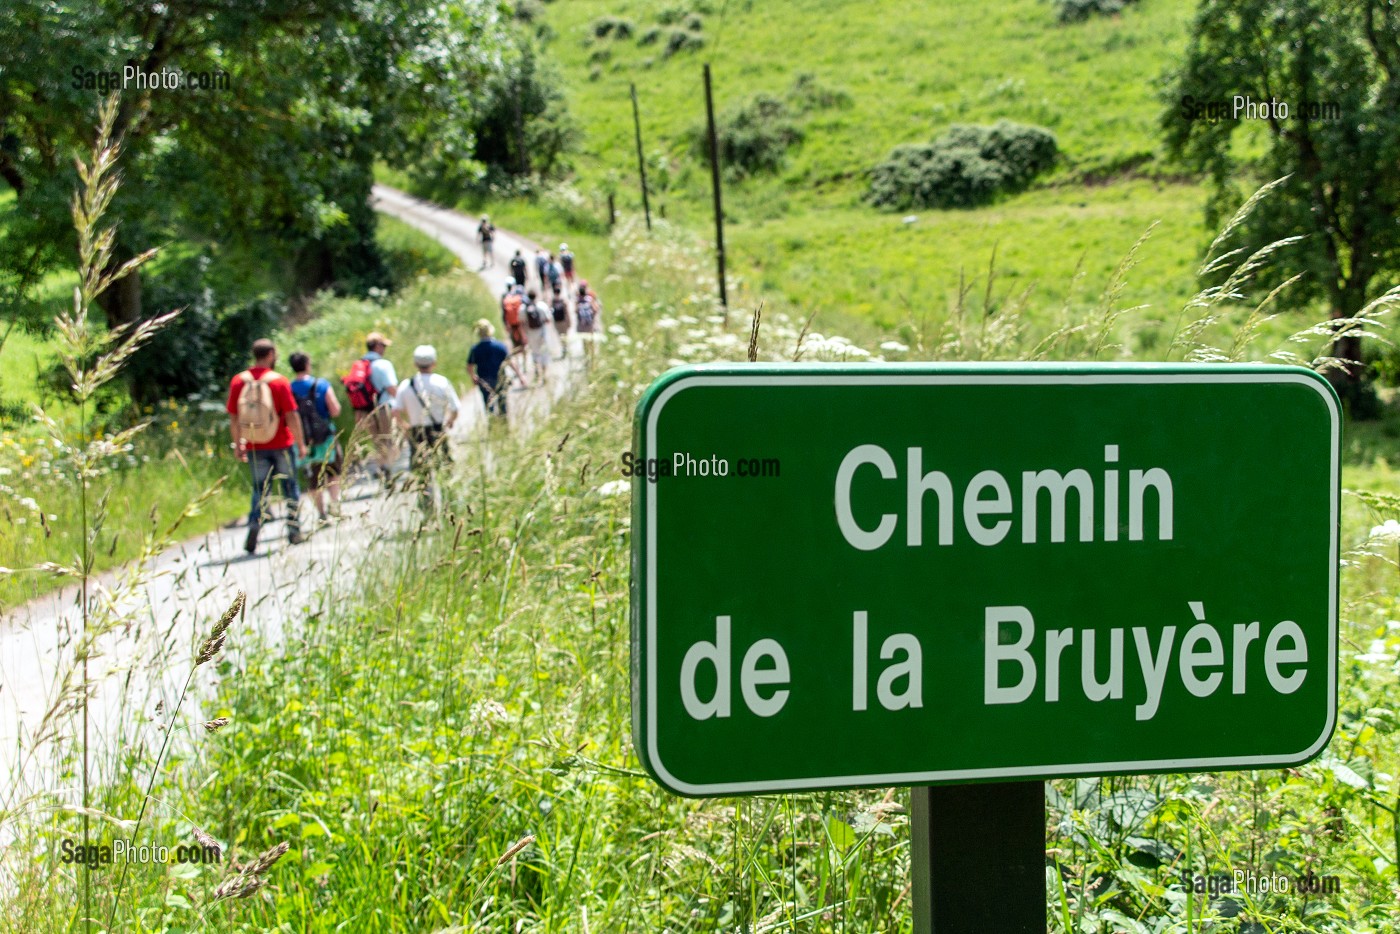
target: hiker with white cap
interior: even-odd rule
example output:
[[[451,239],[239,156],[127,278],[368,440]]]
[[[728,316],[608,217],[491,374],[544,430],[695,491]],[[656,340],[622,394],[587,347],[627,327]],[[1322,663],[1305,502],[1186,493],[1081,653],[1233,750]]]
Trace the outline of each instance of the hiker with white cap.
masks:
[[[569,249],[567,243],[561,243],[559,250],[559,263],[562,269],[565,280],[571,292],[575,284],[575,256]]]
[[[450,461],[445,435],[456,421],[460,407],[457,393],[451,381],[436,372],[437,354],[434,346],[425,344],[414,347],[413,361],[418,373],[400,383],[394,402],[394,411],[400,423],[405,429],[410,441],[410,468],[422,477],[425,505],[430,505],[435,489],[433,477],[437,468]]]

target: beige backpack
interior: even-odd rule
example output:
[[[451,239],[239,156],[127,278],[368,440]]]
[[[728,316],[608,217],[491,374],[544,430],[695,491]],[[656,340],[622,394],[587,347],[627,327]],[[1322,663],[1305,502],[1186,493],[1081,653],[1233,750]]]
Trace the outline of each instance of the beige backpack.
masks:
[[[275,409],[272,392],[267,380],[272,375],[270,371],[257,380],[253,378],[249,370],[241,374],[243,382],[237,405],[237,417],[240,434],[245,441],[251,444],[263,444],[272,440],[279,427],[279,417]]]

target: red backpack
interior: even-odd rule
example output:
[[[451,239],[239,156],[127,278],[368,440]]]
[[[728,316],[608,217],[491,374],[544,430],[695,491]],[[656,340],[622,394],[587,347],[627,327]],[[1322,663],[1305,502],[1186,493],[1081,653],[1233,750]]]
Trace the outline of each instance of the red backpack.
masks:
[[[353,363],[347,375],[340,379],[345,387],[350,404],[353,409],[364,411],[374,409],[377,395],[371,379],[372,360],[361,358]]]

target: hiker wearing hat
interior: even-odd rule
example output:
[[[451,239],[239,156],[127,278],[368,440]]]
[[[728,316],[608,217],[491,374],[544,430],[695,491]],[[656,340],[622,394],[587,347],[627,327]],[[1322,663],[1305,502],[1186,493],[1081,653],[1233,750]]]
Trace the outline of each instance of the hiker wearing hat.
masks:
[[[438,354],[433,346],[424,344],[414,348],[413,360],[418,373],[399,384],[393,408],[410,441],[411,469],[422,478],[424,505],[430,505],[435,493],[434,474],[439,467],[450,461],[446,439],[447,432],[456,421],[460,407],[457,392],[449,379],[435,372]]]
[[[398,389],[398,380],[392,363],[382,355],[392,342],[379,332],[371,332],[366,338],[366,354],[352,365],[348,374],[341,379],[355,414],[355,433],[369,438],[374,445],[376,468],[386,486],[390,479],[390,469],[397,457],[398,449],[393,437],[393,425],[390,410]]]
[[[567,243],[561,243],[559,250],[559,263],[562,268],[563,274],[568,287],[572,291],[575,285],[575,256],[569,249]]]

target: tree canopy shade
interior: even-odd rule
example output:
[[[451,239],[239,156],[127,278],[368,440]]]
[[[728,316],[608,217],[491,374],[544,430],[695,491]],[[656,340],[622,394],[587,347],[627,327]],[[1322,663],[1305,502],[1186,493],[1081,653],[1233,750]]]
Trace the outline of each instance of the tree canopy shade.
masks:
[[[1290,273],[1303,273],[1293,300],[1324,299],[1334,318],[1350,317],[1364,307],[1373,282],[1400,260],[1400,171],[1400,14],[1389,0],[1202,0],[1181,68],[1171,77],[1162,122],[1169,150],[1192,167],[1207,172],[1214,188],[1208,213],[1213,224],[1241,201],[1244,187],[1289,175],[1289,180],[1252,211],[1242,230],[1247,248],[1256,249],[1289,236],[1304,236],[1304,241],[1280,256]],[[1333,353],[1346,360],[1359,360],[1359,337],[1339,340]]]
[[[120,223],[115,262],[131,254],[124,246],[186,239],[259,255],[304,290],[332,284],[353,288],[377,284],[385,274],[374,246],[374,216],[367,203],[376,159],[402,169],[479,175],[476,130],[491,80],[515,55],[501,4],[484,0],[244,0],[233,4],[204,0],[4,0],[0,13],[0,175],[18,198],[0,245],[0,313],[18,315],[25,291],[72,254],[66,204],[76,181],[70,155],[88,140],[102,94],[128,67],[145,76],[175,69],[189,77],[213,76],[216,87],[153,89],[126,81],[116,130],[124,136],[124,184],[113,210]],[[130,276],[105,307],[112,324],[134,319],[141,313],[139,281]]]

